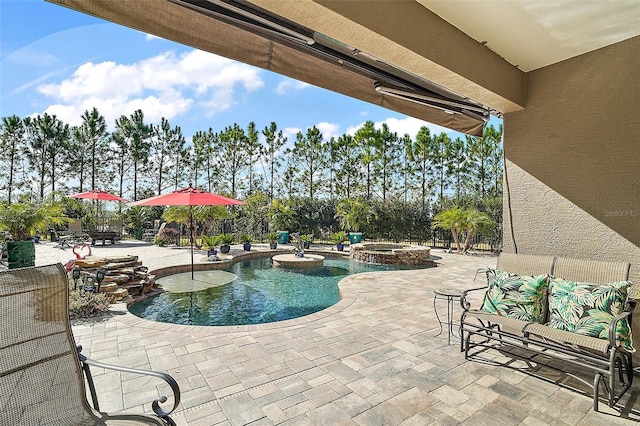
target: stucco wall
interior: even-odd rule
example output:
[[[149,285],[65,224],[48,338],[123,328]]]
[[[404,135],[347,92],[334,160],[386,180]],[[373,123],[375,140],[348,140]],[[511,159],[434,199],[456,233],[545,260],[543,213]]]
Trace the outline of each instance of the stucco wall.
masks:
[[[507,114],[504,119],[504,148],[506,160],[504,250],[513,252],[608,260],[626,261],[632,263],[631,276],[635,291],[640,290],[640,85],[640,36],[527,74],[526,106],[524,111]],[[634,332],[636,345],[640,345],[640,306],[634,316]]]

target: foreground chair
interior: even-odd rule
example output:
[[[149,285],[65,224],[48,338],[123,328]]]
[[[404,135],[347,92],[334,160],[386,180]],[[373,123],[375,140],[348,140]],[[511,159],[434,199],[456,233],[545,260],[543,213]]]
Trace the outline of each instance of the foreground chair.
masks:
[[[177,408],[180,401],[180,392],[176,381],[168,374],[107,365],[89,360],[80,354],[71,331],[68,312],[69,288],[67,274],[61,264],[18,269],[0,272],[0,425],[82,425],[137,424],[176,425],[168,415]],[[123,372],[149,375],[164,380],[173,392],[173,404],[171,410],[165,411],[159,406],[168,400],[164,395],[151,403],[154,414],[124,414],[112,415],[100,412],[95,388],[91,377],[90,366],[113,369]],[[93,402],[93,408],[87,401],[85,379]]]

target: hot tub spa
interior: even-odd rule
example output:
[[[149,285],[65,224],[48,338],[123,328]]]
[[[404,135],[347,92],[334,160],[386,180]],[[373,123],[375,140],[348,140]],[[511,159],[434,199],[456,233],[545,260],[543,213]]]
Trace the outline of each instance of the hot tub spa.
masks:
[[[387,243],[363,243],[351,245],[350,257],[352,260],[372,264],[412,265],[432,266],[433,267],[437,266],[435,262],[431,259],[430,248],[423,246],[416,246]]]

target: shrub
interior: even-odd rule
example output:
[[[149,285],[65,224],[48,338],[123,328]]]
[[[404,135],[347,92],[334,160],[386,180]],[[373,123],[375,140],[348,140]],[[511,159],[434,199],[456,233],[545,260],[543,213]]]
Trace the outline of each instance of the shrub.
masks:
[[[98,293],[86,292],[82,290],[71,290],[69,297],[69,313],[70,319],[74,319],[105,316],[109,313],[109,306],[112,298],[104,293]]]
[[[176,229],[168,227],[164,227],[159,234],[154,237],[153,244],[163,247],[174,242],[178,236],[179,233]]]

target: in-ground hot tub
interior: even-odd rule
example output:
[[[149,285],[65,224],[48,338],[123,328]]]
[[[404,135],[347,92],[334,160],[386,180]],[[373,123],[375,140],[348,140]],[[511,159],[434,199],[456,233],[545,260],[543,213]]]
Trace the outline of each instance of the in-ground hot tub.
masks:
[[[431,258],[429,247],[421,246],[416,246],[388,243],[362,243],[360,244],[352,244],[350,254],[351,260],[374,264],[414,265],[438,266]]]

